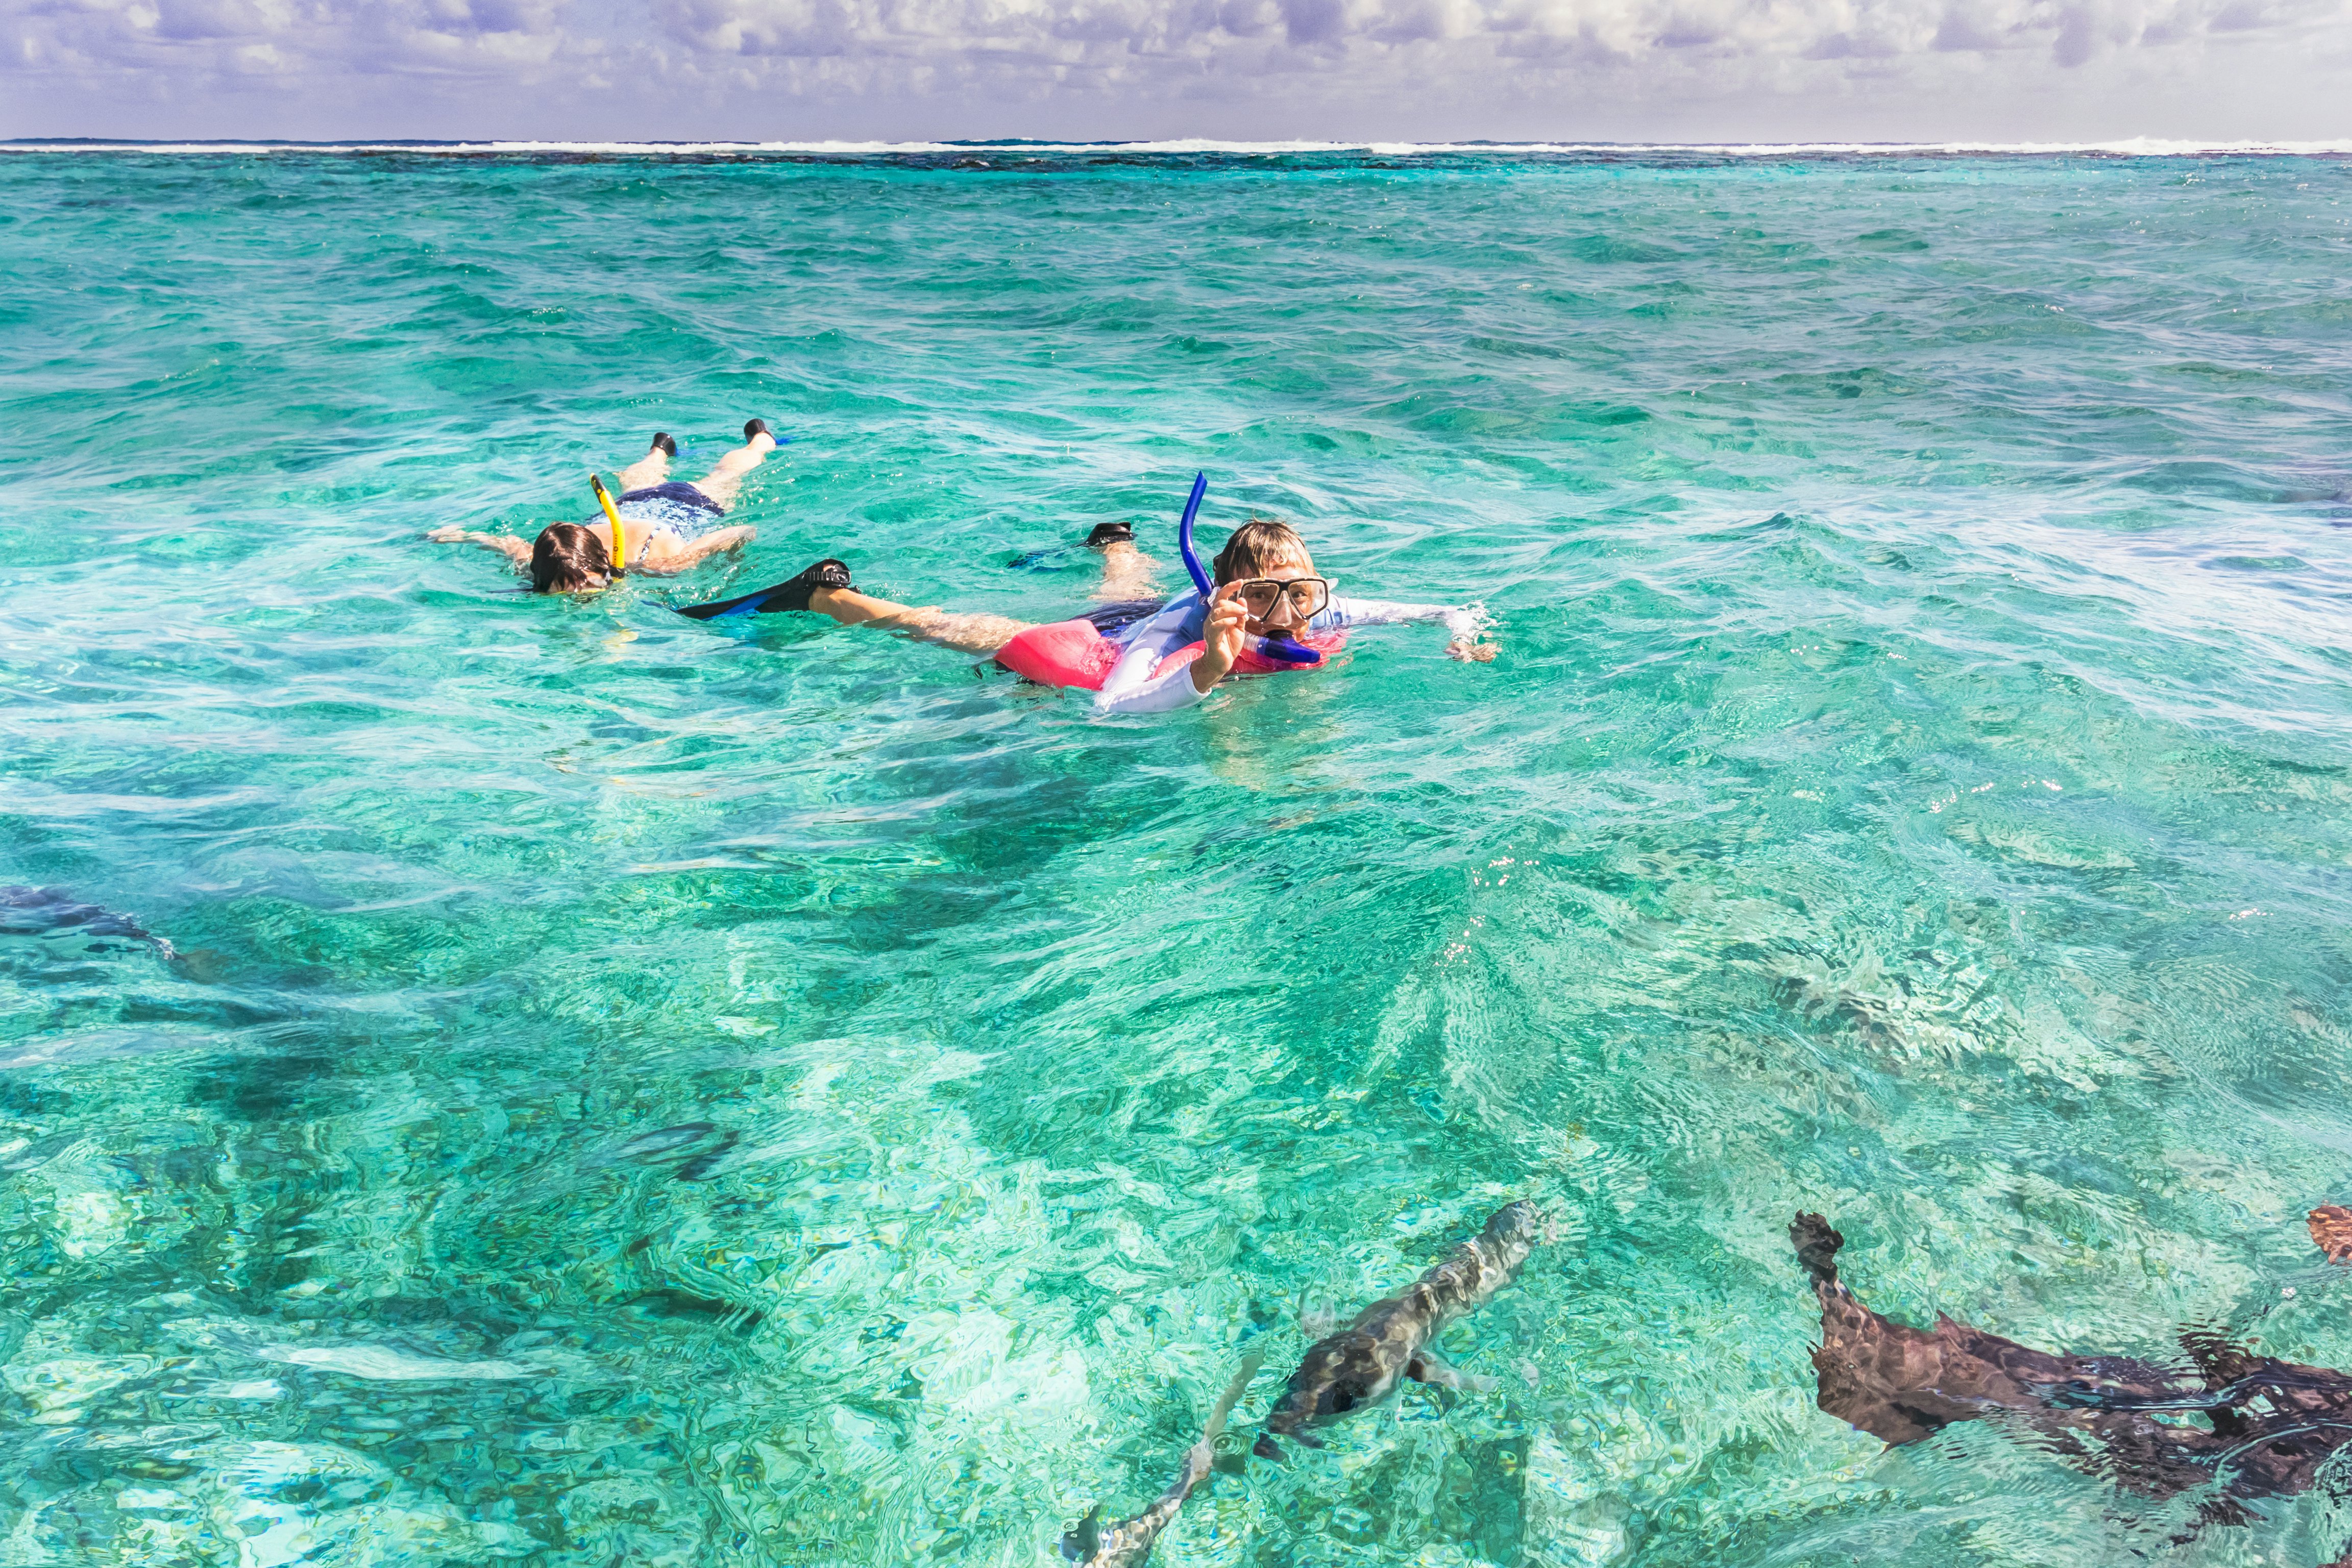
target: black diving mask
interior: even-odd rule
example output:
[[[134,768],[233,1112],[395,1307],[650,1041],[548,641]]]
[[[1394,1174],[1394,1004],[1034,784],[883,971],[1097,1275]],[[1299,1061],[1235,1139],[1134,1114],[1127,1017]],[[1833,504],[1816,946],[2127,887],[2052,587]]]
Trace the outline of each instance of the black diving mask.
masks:
[[[1297,624],[1302,625],[1328,606],[1331,592],[1328,580],[1317,575],[1285,579],[1263,578],[1237,580],[1231,585],[1233,594],[1255,621],[1265,621],[1279,605],[1286,603]]]

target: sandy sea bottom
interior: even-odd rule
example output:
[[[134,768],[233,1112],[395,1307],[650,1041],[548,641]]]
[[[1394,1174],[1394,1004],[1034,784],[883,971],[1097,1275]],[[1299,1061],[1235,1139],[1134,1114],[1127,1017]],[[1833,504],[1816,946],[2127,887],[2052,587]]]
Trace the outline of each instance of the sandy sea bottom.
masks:
[[[0,884],[55,888],[135,920],[0,921],[0,1555],[18,1563],[1037,1563],[1090,1502],[1128,1512],[1159,1489],[1246,1343],[1269,1357],[1209,1485],[1159,1548],[1161,1564],[2317,1564],[2345,1548],[2352,1512],[2308,1494],[2179,1544],[2199,1499],[2138,1500],[1993,1422],[1890,1452],[1811,1405],[1812,1310],[1784,1233],[1800,1206],[1837,1221],[1855,1288],[1915,1323],[1945,1312],[2036,1346],[2173,1358],[2181,1325],[2210,1322],[2289,1359],[2352,1367],[2352,1272],[2321,1266],[2300,1216],[2352,1193],[2347,638],[2349,166],[2333,159],[1016,153],[820,159],[29,154],[0,158]],[[1093,522],[1127,518],[1159,553],[1196,468],[1212,539],[1252,510],[1292,519],[1346,590],[1487,605],[1503,657],[1457,665],[1428,627],[1362,633],[1331,672],[1243,683],[1173,718],[1120,722],[949,654],[791,616],[714,629],[667,612],[839,553],[877,593],[1050,620],[1086,605]],[[1550,1204],[1562,1235],[1444,1347],[1495,1394],[1410,1393],[1278,1468],[1242,1453],[1302,1342],[1297,1314],[1393,1291],[1510,1197]],[[529,534],[667,428],[698,474],[754,415],[794,437],[745,488],[743,557],[575,604],[527,597],[494,557],[422,543],[443,522]]]

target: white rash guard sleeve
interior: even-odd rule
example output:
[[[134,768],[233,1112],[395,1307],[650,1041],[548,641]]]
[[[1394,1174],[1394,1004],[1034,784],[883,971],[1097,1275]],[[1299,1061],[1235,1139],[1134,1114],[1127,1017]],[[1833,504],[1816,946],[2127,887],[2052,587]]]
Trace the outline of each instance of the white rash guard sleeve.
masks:
[[[1450,640],[1473,640],[1486,622],[1484,611],[1476,606],[1451,606],[1347,597],[1333,595],[1327,608],[1309,623],[1312,631],[1336,630],[1357,626],[1439,621],[1446,626]]]

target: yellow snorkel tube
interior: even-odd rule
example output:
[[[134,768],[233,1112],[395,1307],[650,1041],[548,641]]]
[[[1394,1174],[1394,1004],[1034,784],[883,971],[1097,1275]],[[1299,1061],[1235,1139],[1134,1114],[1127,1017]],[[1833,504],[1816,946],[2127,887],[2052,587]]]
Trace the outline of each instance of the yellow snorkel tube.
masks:
[[[590,479],[596,497],[609,524],[612,535],[612,548],[609,553],[612,569],[611,575],[615,578],[625,576],[627,555],[625,526],[614,500],[599,476],[592,473]]]

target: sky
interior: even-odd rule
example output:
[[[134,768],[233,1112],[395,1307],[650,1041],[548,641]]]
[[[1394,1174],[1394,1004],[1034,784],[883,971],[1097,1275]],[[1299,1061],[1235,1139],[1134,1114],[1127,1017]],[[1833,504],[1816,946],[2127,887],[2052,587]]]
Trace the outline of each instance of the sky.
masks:
[[[2139,137],[2212,142],[2352,139],[2352,0],[0,0],[0,137],[889,141],[1017,137],[1052,139],[2101,142]]]

